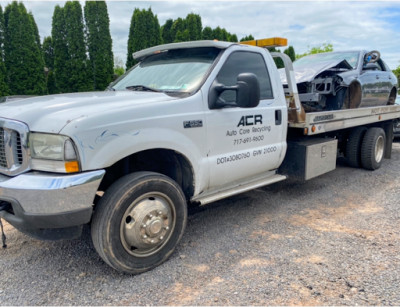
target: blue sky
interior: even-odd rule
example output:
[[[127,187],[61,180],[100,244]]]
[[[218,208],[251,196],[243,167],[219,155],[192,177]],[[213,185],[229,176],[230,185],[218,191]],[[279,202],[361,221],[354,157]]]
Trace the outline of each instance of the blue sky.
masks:
[[[257,38],[279,36],[288,38],[289,44],[294,46],[296,53],[303,53],[313,47],[328,43],[332,44],[335,50],[362,49],[371,50],[376,49],[380,51],[383,58],[393,70],[400,65],[400,1],[271,1],[198,1],[182,0],[178,1],[107,1],[111,24],[111,29],[114,55],[125,63],[127,50],[127,43],[130,21],[134,8],[151,8],[158,18],[161,25],[169,18],[185,17],[189,13],[193,12],[199,14],[202,18],[203,26],[220,27],[226,28],[229,32],[237,34],[239,39],[244,36],[250,34]],[[63,5],[66,1],[22,1],[25,5],[34,15],[42,39],[51,34],[51,21],[55,4]],[[5,6],[11,1],[0,1],[0,5]]]

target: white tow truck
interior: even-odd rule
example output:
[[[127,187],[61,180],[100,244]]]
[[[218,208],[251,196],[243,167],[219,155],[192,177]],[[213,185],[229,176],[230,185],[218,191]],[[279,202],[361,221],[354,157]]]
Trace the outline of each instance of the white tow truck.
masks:
[[[187,204],[202,205],[291,177],[307,180],[335,169],[337,154],[343,154],[351,166],[373,170],[379,168],[384,158],[390,158],[393,134],[393,120],[400,117],[400,107],[395,105],[313,113],[305,113],[299,100],[291,62],[285,54],[273,53],[284,60],[288,83],[284,88],[273,58],[265,47],[285,45],[285,39],[274,38],[248,42],[244,44],[213,41],[195,41],[157,46],[133,54],[139,63],[103,92],[64,94],[38,97],[5,103],[0,105],[0,216],[21,231],[42,239],[59,239],[80,236],[84,224],[90,224],[94,247],[104,261],[116,270],[129,273],[138,273],[154,268],[170,256],[183,235],[187,220]]]

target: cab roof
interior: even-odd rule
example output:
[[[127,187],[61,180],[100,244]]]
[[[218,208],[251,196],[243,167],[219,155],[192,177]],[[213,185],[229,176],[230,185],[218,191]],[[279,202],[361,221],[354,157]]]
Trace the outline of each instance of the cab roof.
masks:
[[[133,53],[133,58],[137,60],[146,57],[150,55],[159,53],[163,51],[177,49],[197,48],[202,47],[212,47],[220,49],[226,49],[233,45],[238,45],[238,43],[207,40],[202,40],[200,41],[183,42],[177,43],[173,43],[161,45],[149,48]]]

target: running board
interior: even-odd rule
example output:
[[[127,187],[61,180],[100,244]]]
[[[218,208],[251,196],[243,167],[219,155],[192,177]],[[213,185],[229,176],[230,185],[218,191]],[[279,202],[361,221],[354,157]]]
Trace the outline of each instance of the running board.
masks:
[[[285,180],[287,177],[283,175],[275,174],[274,175],[257,179],[250,182],[232,187],[228,187],[227,189],[223,190],[214,191],[205,195],[199,195],[193,198],[192,197],[192,202],[198,202],[203,205],[216,201],[220,200],[227,197],[242,193],[254,189],[281,181]]]

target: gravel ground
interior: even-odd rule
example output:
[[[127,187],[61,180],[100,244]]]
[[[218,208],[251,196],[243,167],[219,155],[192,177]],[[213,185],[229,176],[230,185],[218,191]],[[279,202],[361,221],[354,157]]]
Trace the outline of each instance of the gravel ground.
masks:
[[[400,143],[394,143],[392,160],[385,160],[381,168],[373,172],[346,167],[340,159],[337,170],[302,184],[283,182],[249,192],[206,206],[190,215],[185,236],[170,260],[152,271],[136,276],[125,275],[115,272],[102,262],[92,247],[88,230],[80,240],[52,242],[37,241],[20,233],[6,223],[5,228],[8,239],[8,248],[0,251],[0,305],[400,305],[400,179]]]

